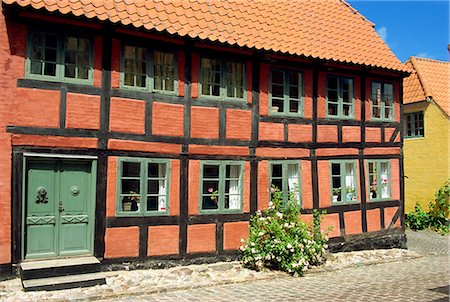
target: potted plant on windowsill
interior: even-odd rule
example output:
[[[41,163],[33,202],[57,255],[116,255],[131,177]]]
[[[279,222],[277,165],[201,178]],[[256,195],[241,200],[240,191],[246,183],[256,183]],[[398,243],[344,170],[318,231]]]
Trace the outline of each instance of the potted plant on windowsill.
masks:
[[[377,182],[375,181],[373,181],[371,185],[370,194],[370,198],[372,199],[376,199],[377,197]]]
[[[218,202],[218,190],[214,190],[214,188],[210,187],[212,188],[208,188],[208,192],[213,194],[210,197],[210,198],[217,206]]]
[[[356,192],[355,188],[351,187],[347,187],[346,190],[346,201],[352,201],[356,199],[355,190]]]
[[[332,192],[333,194],[332,199],[333,197],[333,203],[339,202],[340,200],[341,193],[341,189],[339,188],[333,188]]]
[[[126,196],[122,201],[122,210],[125,211],[136,211],[139,209],[140,197],[136,192],[132,191],[131,191],[127,194],[134,194],[131,196]]]

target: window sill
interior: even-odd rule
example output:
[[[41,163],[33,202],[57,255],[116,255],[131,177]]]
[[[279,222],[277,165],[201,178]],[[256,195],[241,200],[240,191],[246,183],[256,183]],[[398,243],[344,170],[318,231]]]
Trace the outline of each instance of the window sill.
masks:
[[[119,90],[127,91],[132,92],[138,92],[152,94],[152,93],[157,94],[167,95],[174,96],[178,95],[178,92],[176,91],[154,90],[156,89],[151,90],[150,88],[144,87],[141,88],[137,87],[129,86],[125,86],[121,85],[119,88]]]
[[[120,212],[116,212],[116,217],[146,217],[165,216],[170,216],[169,212],[167,211],[163,212],[147,213],[136,213]]]
[[[242,214],[244,213],[243,210],[239,209],[239,210],[202,210],[199,211],[199,215],[216,215],[221,214],[219,215],[236,214]]]
[[[388,198],[372,199],[369,198],[368,201],[370,203],[384,202],[389,201],[395,201],[390,197]]]
[[[358,204],[360,203],[357,199],[356,201],[346,202],[331,202],[331,206],[333,207],[334,206],[338,206],[349,205]]]
[[[289,113],[275,112],[271,112],[270,110],[269,115],[271,117],[282,117],[299,118],[303,118],[303,113]]]
[[[229,102],[242,103],[246,103],[247,99],[246,97],[241,99],[242,98],[230,98],[218,96],[200,95],[198,96],[198,100],[205,101],[212,101]]]
[[[61,79],[51,77],[41,76],[30,75],[26,75],[24,80],[30,80],[46,82],[58,83],[73,84],[84,85],[89,86],[93,86],[93,79],[81,80],[67,78]]]
[[[355,117],[351,116],[352,117],[348,117],[332,116],[326,115],[325,119],[326,117],[326,119],[339,120],[356,120]]]

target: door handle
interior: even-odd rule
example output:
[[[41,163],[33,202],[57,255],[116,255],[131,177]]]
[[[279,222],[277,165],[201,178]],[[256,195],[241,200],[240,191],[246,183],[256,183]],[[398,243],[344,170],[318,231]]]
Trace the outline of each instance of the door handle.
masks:
[[[64,210],[63,204],[62,201],[59,201],[58,211],[61,212],[65,211]]]

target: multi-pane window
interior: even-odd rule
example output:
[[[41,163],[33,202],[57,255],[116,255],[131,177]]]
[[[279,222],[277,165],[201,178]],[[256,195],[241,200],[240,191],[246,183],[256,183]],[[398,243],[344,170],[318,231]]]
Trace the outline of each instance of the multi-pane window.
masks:
[[[123,49],[123,82],[124,86],[137,87],[147,87],[147,52],[145,48],[131,46],[125,45]]]
[[[357,202],[357,195],[356,172],[356,166],[354,161],[331,161],[331,188],[332,204],[347,203]]]
[[[124,45],[122,53],[122,70],[121,74],[122,80],[122,86],[128,88],[132,88],[150,91],[160,91],[174,93],[176,88],[176,68],[175,55],[169,52],[151,51],[147,48],[128,45]]]
[[[200,91],[202,96],[206,96],[215,97],[223,99],[236,99],[241,100],[245,99],[245,64],[238,62],[232,62],[215,59],[206,58],[202,58],[200,65],[201,74],[200,79],[200,83],[201,87]]]
[[[202,162],[201,177],[200,206],[200,210],[206,213],[209,212],[240,212],[242,208],[242,196],[243,192],[242,188],[243,184],[243,164],[239,162],[229,163],[231,162]]]
[[[142,215],[163,214],[167,213],[169,204],[168,188],[169,184],[169,161],[156,159],[120,159],[118,167],[118,196],[117,211],[119,214],[132,215]]]
[[[392,84],[377,82],[372,82],[371,89],[371,115],[372,119],[389,120],[394,120],[394,99],[393,86]]]
[[[65,36],[61,35],[37,32],[30,32],[28,37],[27,54],[27,77],[34,78],[62,81],[62,80],[73,81],[84,83],[90,83],[92,80],[92,49],[91,40],[88,38],[69,35]]]
[[[300,176],[300,169],[299,162],[290,161],[280,162],[270,162],[270,189],[271,195],[275,193],[278,189],[282,192],[283,202],[287,203],[289,199],[294,201],[301,205],[301,199]]]
[[[407,138],[420,137],[424,137],[424,116],[423,112],[417,112],[413,113],[409,113],[404,115],[404,125],[405,137]]]
[[[278,70],[272,70],[270,78],[270,111],[272,114],[295,115],[301,115],[303,111],[302,96],[302,74],[298,72]]]
[[[327,117],[352,118],[354,117],[353,80],[350,78],[343,77],[329,76],[327,79]]]
[[[368,161],[369,181],[369,200],[378,200],[387,199],[391,198],[391,189],[390,191],[391,183],[389,161]]]

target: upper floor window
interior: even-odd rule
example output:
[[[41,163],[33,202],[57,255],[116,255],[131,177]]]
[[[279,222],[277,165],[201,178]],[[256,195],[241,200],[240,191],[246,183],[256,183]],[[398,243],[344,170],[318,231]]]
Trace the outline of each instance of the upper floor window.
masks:
[[[151,91],[156,91],[174,93],[176,92],[176,62],[174,53],[167,52],[153,51],[146,48],[128,45],[124,45],[122,52],[121,82],[123,87]]]
[[[205,213],[210,212],[242,212],[243,189],[243,164],[240,162],[211,162],[207,161],[202,163],[200,197],[200,210]]]
[[[331,188],[332,204],[349,203],[353,203],[357,201],[356,169],[355,161],[331,161]]]
[[[377,82],[372,82],[371,89],[371,119],[388,120],[394,120],[394,99],[393,86],[392,84]]]
[[[92,44],[89,38],[71,35],[62,35],[49,33],[35,32],[31,31],[28,36],[26,74],[28,78],[43,79],[58,81],[76,82],[90,84],[92,83],[93,65]]]
[[[270,163],[270,186],[272,195],[276,190],[280,190],[282,193],[284,203],[287,203],[289,199],[294,200],[301,206],[301,199],[300,176],[300,166],[298,161],[275,161]]]
[[[327,117],[348,118],[354,118],[353,80],[351,78],[332,76],[327,77]]]
[[[369,181],[369,200],[375,201],[380,200],[388,199],[391,197],[390,184],[390,176],[389,161],[368,161]]]
[[[272,70],[270,77],[270,110],[271,114],[294,115],[302,115],[303,111],[303,95],[302,74],[298,72],[282,70]]]
[[[226,61],[208,58],[202,58],[200,65],[200,90],[201,96],[206,96],[223,99],[240,100],[244,100],[246,95],[245,84],[246,80],[245,65],[244,63]]]
[[[424,137],[424,116],[423,112],[416,112],[414,113],[408,113],[404,115],[404,120],[405,138],[422,137]]]
[[[159,215],[168,213],[169,201],[169,160],[157,159],[131,158],[120,158],[118,166],[118,183],[117,190],[118,194],[117,203],[117,213],[131,216],[142,215]]]

